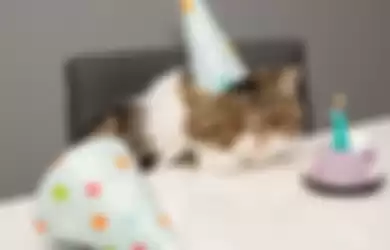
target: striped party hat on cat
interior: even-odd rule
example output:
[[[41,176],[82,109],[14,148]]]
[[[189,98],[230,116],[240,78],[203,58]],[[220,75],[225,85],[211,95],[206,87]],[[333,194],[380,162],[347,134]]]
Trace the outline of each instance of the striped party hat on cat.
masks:
[[[241,60],[228,37],[226,36],[212,16],[211,12],[204,0],[181,0],[182,23],[183,29],[183,36],[187,51],[188,65],[195,83],[203,89],[214,94],[222,93],[228,90],[245,78],[248,73],[248,69]]]

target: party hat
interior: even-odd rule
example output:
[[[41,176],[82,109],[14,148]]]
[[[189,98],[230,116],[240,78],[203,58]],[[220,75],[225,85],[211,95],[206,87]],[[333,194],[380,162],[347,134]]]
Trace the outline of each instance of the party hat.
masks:
[[[188,65],[195,83],[203,89],[215,94],[222,93],[230,89],[246,77],[248,70],[236,52],[231,42],[221,29],[213,17],[207,5],[204,0],[181,0],[182,14],[183,36],[187,51],[188,61]]]
[[[33,223],[39,234],[47,235],[55,238],[66,239],[70,242],[87,242],[94,249],[141,249],[166,250],[179,249],[178,242],[174,234],[169,216],[159,207],[158,198],[153,194],[152,186],[145,177],[138,170],[137,162],[128,149],[125,140],[112,136],[95,136],[84,140],[70,149],[59,158],[45,175],[39,185],[36,196],[36,218]]]

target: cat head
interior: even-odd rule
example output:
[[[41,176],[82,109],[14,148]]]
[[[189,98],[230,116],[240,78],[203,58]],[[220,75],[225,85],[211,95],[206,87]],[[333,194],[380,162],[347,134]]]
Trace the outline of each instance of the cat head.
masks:
[[[286,66],[282,67],[264,67],[254,71],[242,82],[226,93],[221,95],[212,95],[202,91],[192,84],[184,84],[183,91],[188,108],[188,115],[186,123],[186,133],[197,142],[227,151],[232,151],[244,147],[247,154],[259,155],[263,152],[270,151],[277,151],[277,148],[282,148],[301,132],[302,114],[302,108],[299,98],[299,85],[301,81],[301,73],[299,67],[293,66]],[[244,143],[241,138],[246,138]]]
[[[256,71],[247,79],[247,85],[252,86],[252,89],[239,91],[237,95],[246,100],[247,118],[249,127],[255,130],[254,132],[269,135],[278,135],[293,136],[301,131],[302,113],[302,108],[299,99],[299,85],[301,80],[299,67],[292,67],[274,68],[263,68]]]

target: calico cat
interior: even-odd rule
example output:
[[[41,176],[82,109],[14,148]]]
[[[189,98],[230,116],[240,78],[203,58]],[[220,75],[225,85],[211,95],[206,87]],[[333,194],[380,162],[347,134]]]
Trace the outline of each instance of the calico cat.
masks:
[[[292,65],[282,67],[264,67],[252,72],[244,81],[223,94],[215,95],[204,91],[191,82],[191,76],[184,70],[177,68],[168,71],[160,75],[153,80],[150,88],[135,99],[130,100],[126,105],[128,110],[127,115],[119,115],[115,117],[119,126],[129,128],[124,133],[134,151],[138,153],[141,162],[146,170],[151,168],[159,162],[163,162],[180,166],[196,166],[213,170],[226,172],[257,164],[262,160],[279,154],[287,150],[291,149],[294,138],[300,134],[303,114],[298,91],[301,75],[300,68]]]

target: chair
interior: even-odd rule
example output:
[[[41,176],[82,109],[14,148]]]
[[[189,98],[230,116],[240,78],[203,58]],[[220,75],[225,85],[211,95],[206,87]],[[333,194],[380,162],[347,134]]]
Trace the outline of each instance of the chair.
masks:
[[[81,139],[91,131],[104,118],[105,112],[109,107],[119,101],[132,96],[147,88],[151,79],[161,72],[173,66],[183,64],[184,60],[184,54],[182,48],[177,46],[172,48],[114,51],[83,53],[69,59],[65,66],[65,72],[67,92],[66,116],[67,124],[67,143],[74,143]],[[305,55],[305,45],[299,41],[266,41],[244,42],[238,43],[238,49],[249,67],[257,67],[262,64],[273,64],[300,63],[304,69],[306,64]],[[313,129],[312,107],[309,94],[309,87],[306,73],[300,88],[300,97],[304,105],[304,126],[306,132]]]

